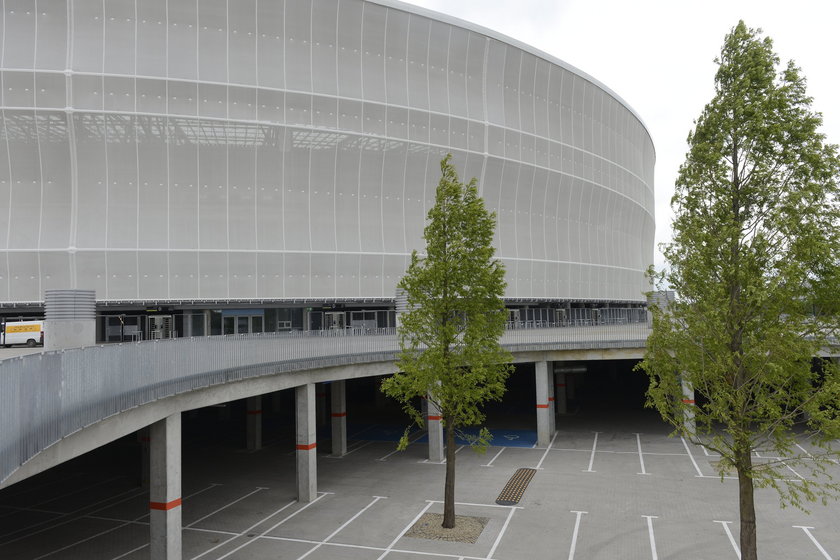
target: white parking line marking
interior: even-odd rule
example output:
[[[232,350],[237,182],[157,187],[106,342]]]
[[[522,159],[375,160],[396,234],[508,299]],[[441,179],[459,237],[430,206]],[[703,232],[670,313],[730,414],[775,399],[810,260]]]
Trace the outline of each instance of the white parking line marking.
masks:
[[[795,476],[804,481],[806,479],[791,467],[783,460],[781,460],[781,463],[795,475]]]
[[[229,542],[248,533],[256,527],[295,504],[298,500],[294,500],[269,515],[258,521],[243,531],[220,543],[204,552],[193,557],[192,560],[195,560],[223,546]],[[321,495],[281,521],[279,523],[263,533],[263,535],[272,530],[292,517],[312,505],[316,503],[326,495],[326,493],[320,493]],[[218,559],[224,558],[237,551],[253,541],[249,541]]]
[[[427,504],[397,536],[386,548],[384,552],[376,560],[381,560],[387,556],[396,544],[405,534],[428,510],[433,504],[433,502],[428,502]]]
[[[809,455],[807,456],[813,458],[814,456],[806,449],[797,443],[796,446],[797,447]],[[828,461],[830,461],[836,465],[840,465],[840,461],[836,459],[831,459],[833,458],[829,457]],[[833,451],[829,446],[829,451]]]
[[[574,558],[576,547],[576,543],[578,536],[581,517],[583,514],[587,514],[589,512],[581,511],[576,511],[572,510],[571,513],[576,513],[576,518],[569,553],[568,560],[574,560]]]
[[[447,463],[447,459],[445,457],[441,462],[436,461],[432,461],[428,459],[418,461],[418,463],[432,464],[439,465],[443,465]],[[466,446],[462,445],[457,448],[456,449],[454,453],[456,454],[460,451]]]
[[[388,552],[409,555],[429,556],[441,558],[450,558],[458,560],[489,560],[488,558],[454,554],[401,549],[392,549]],[[327,542],[322,544],[326,547],[366,550],[378,552],[384,552],[386,548],[380,547],[342,543]],[[302,543],[315,545],[320,543],[320,541],[265,535],[256,538],[276,541]]]
[[[686,456],[686,453],[660,452],[643,452],[644,455],[649,456],[677,456],[681,457]],[[581,449],[571,448],[553,447],[551,451],[574,452],[580,452],[591,453],[591,449]],[[602,454],[637,454],[639,451],[629,451],[607,450],[597,450],[597,453]]]
[[[211,529],[200,528],[194,527],[185,528],[185,530],[195,531],[216,534],[221,534],[231,536],[239,535],[240,534],[232,531],[215,530]]]
[[[516,510],[512,508],[509,513],[494,543],[492,547],[485,558],[488,560],[494,557],[493,555],[501,541],[502,538],[507,529],[512,517]]]
[[[51,551],[33,559],[38,560],[45,558],[101,536],[117,530],[149,516],[148,512],[130,521],[127,521],[121,524],[69,544],[57,549]],[[217,484],[211,484],[211,485],[190,495],[184,497],[184,501],[185,501],[194,496],[200,494],[217,486],[220,486]]]
[[[399,452],[399,449],[395,449],[395,450],[378,459],[375,460],[380,461],[386,461],[388,457],[389,457]],[[410,445],[423,437],[424,434],[421,430],[417,437],[413,440],[409,440],[408,444]]]
[[[535,468],[537,470],[542,470],[541,464],[542,465],[546,457],[551,450],[554,443],[559,433],[555,432],[547,447],[538,463]]]
[[[0,518],[7,517],[13,515],[18,511],[43,511],[46,513],[52,513],[47,511],[36,509],[41,506],[60,499],[103,485],[123,477],[124,476],[120,475],[103,480],[81,487],[76,487],[71,491],[58,495],[51,495],[48,499],[37,502],[27,507],[17,507],[5,504],[0,504],[0,506],[13,509],[13,511],[3,513]],[[67,481],[54,481],[25,490],[16,494],[4,495],[6,499],[23,495],[27,493],[37,491],[47,486],[53,485],[61,482],[66,487],[66,482],[83,474],[77,472],[75,476],[68,476]],[[63,514],[59,512],[58,515]]]
[[[693,465],[699,477],[704,477],[704,476],[692,454],[690,450],[686,441],[682,435],[680,438]]]
[[[652,560],[658,560],[657,550],[656,547],[652,520],[658,518],[658,516],[643,515],[641,516],[647,520],[647,524],[649,535],[650,546],[651,548]]]
[[[590,459],[588,469],[581,472],[597,472],[592,469],[594,461],[596,451],[598,436],[600,432],[595,432],[593,444],[591,451]]]
[[[469,506],[480,507],[486,507],[508,509],[525,509],[521,506],[513,506],[494,504],[485,504],[462,502],[455,502],[455,505]],[[443,501],[437,500],[426,500],[427,502],[432,503],[444,503]]]
[[[149,521],[140,521],[139,518],[132,520],[101,516],[91,515],[87,515],[83,517],[87,519],[92,519],[112,522],[117,523],[130,524],[145,525],[149,525]]]
[[[258,536],[261,537],[266,535],[290,519],[294,517],[309,507],[316,503],[328,493],[323,493],[311,502],[308,503],[304,506],[264,531]],[[243,544],[224,555],[219,557],[217,560],[222,560],[235,553],[252,543],[254,540],[243,543]]]
[[[640,439],[640,433],[635,433],[638,450],[639,460],[640,460],[641,472],[636,474],[643,475],[650,475],[651,473],[646,472],[643,454]]]
[[[381,499],[387,499],[386,497],[380,496],[374,496],[374,500],[372,501],[366,506],[334,531],[322,541],[301,556],[299,556],[297,560],[302,560],[328,542],[351,523]]]
[[[210,513],[196,520],[185,526],[185,528],[189,528],[204,520],[237,503],[256,493],[268,489],[264,487],[257,487],[256,489],[245,495],[233,501]]]
[[[798,528],[802,529],[809,538],[827,560],[832,560],[832,558],[816,539],[810,532],[809,530],[815,528],[808,526],[793,526],[794,528]]]
[[[35,535],[72,522],[80,518],[85,517],[86,514],[78,515],[74,517],[70,517],[77,513],[106,502],[108,504],[87,513],[95,513],[124,502],[142,496],[147,490],[133,488],[116,495],[82,507],[61,516],[57,519],[66,519],[63,521],[43,528],[31,533],[27,533],[23,535],[7,541],[2,541],[0,544],[7,545]],[[0,539],[10,535],[20,533],[56,521],[56,519],[51,519],[30,526],[22,529],[15,530],[0,536]],[[120,500],[114,501],[109,501],[129,493],[130,495]]]
[[[812,454],[799,444],[797,442],[795,445],[801,450],[805,453],[811,458],[813,459],[814,457]],[[829,458],[830,461],[836,464],[840,464],[840,461],[839,461],[835,459]]]
[[[719,523],[722,525],[725,532],[736,554],[739,559],[741,558],[741,553],[738,545],[737,545],[729,527],[729,524],[733,522],[729,521],[724,521],[714,520],[715,523]]]
[[[148,543],[137,547],[122,554],[113,558],[112,560],[118,560],[125,557],[130,555],[133,553],[143,549],[149,546]]]
[[[791,467],[780,457],[764,457],[760,455],[758,451],[754,451],[757,458],[768,459],[778,461],[793,473],[797,477],[801,480],[805,480],[805,478],[803,477]],[[787,482],[791,482],[793,480],[786,480]]]
[[[368,440],[370,441],[365,441],[360,444],[356,445],[351,448],[342,456],[326,455],[327,458],[343,459],[345,457],[365,447],[374,443],[374,440]]]
[[[502,447],[496,454],[487,464],[481,465],[479,466],[484,467],[492,467],[492,464],[506,448],[507,447]]]

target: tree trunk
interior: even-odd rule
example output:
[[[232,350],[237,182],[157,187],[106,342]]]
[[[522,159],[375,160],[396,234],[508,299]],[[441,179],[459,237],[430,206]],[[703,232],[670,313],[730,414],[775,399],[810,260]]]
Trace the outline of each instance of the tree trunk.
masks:
[[[748,446],[745,450],[738,450],[735,455],[736,463],[736,469],[738,474],[739,494],[740,526],[740,538],[741,560],[757,560],[756,516],[755,514],[753,481],[748,475],[752,468],[751,451]]]
[[[444,515],[442,527],[447,528],[454,528],[455,524],[455,443],[454,430],[449,419],[450,418],[444,417],[444,427],[446,434],[446,446],[445,450],[446,464],[445,490],[444,499]]]

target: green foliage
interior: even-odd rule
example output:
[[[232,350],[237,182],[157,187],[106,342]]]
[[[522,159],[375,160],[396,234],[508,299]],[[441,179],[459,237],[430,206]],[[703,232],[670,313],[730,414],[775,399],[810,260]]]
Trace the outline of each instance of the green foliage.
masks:
[[[465,185],[459,181],[449,155],[441,163],[442,177],[437,188],[435,206],[429,211],[424,236],[427,244],[425,257],[413,251],[410,266],[398,286],[407,294],[409,311],[400,316],[399,336],[401,351],[397,364],[401,372],[383,382],[382,389],[386,394],[399,400],[414,422],[422,427],[424,420],[416,404],[418,397],[427,397],[439,408],[446,428],[451,430],[480,424],[484,419],[481,404],[502,397],[510,370],[510,355],[499,346],[499,340],[505,329],[506,313],[502,298],[506,284],[503,265],[494,258],[493,238],[495,215],[487,211],[478,193],[475,178]],[[474,443],[487,446],[489,435],[486,431]],[[407,437],[403,436],[401,447],[407,446]]]
[[[726,38],[718,63],[714,98],[704,109],[688,138],[689,150],[679,172],[672,204],[675,213],[673,242],[662,246],[669,269],[656,278],[676,291],[679,299],[666,309],[654,309],[653,330],[642,366],[651,378],[648,400],[683,435],[721,455],[721,469],[729,465],[757,486],[769,486],[778,489],[782,503],[802,507],[804,502],[834,495],[840,488],[824,471],[833,453],[829,443],[840,435],[840,374],[836,363],[826,360],[813,372],[812,362],[836,335],[840,297],[840,214],[838,207],[840,164],[836,146],[827,144],[819,130],[822,115],[813,111],[800,70],[792,63],[780,67],[770,39],[740,22]],[[697,406],[682,402],[681,379],[693,386],[703,404]],[[683,414],[690,408],[697,414],[694,432],[682,425]],[[811,455],[797,446],[797,437],[824,449]],[[797,480],[788,468],[798,465],[810,474]],[[782,459],[752,459],[756,450],[763,456]]]

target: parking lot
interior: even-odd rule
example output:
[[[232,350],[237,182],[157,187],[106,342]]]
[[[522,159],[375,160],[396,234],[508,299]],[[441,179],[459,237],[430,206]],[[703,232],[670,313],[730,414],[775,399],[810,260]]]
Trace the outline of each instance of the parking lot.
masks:
[[[349,453],[344,458],[329,458],[325,442],[319,457],[319,496],[309,504],[296,503],[293,442],[284,436],[272,441],[260,452],[247,453],[221,439],[193,436],[185,438],[183,474],[183,543],[185,559],[308,559],[388,560],[569,558],[588,559],[737,559],[737,481],[716,477],[708,454],[669,433],[650,411],[592,411],[559,418],[557,433],[548,448],[502,445],[523,438],[522,430],[512,430],[509,440],[502,434],[483,456],[462,447],[458,453],[457,514],[487,517],[489,521],[476,544],[432,541],[402,536],[422,513],[442,511],[444,465],[427,462],[424,445],[418,439],[404,452],[394,452],[394,443],[364,438],[364,431],[351,439]],[[148,559],[148,494],[137,485],[131,447],[123,441],[0,492],[0,558]],[[773,490],[757,491],[759,550],[762,559],[840,558],[839,504],[812,505],[810,515],[793,508],[781,509]],[[524,466],[539,469],[518,506],[497,506],[494,500],[516,469]],[[382,427],[368,427],[368,433],[390,432]]]

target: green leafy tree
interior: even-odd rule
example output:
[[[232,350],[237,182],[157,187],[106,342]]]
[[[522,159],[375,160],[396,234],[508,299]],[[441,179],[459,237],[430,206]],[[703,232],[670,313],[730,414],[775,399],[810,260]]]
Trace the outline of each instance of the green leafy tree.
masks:
[[[669,268],[657,278],[677,291],[677,301],[654,312],[653,331],[641,366],[650,376],[648,400],[680,434],[720,455],[719,474],[734,470],[738,475],[741,557],[745,560],[757,559],[754,488],[771,487],[778,490],[781,502],[803,508],[806,502],[837,495],[838,486],[825,470],[833,454],[830,441],[840,436],[840,387],[837,366],[829,360],[814,366],[814,358],[826,348],[837,325],[840,247],[838,208],[839,161],[836,146],[826,144],[820,131],[822,116],[812,110],[801,71],[792,63],[781,66],[770,39],[741,22],[727,36],[717,63],[714,98],[705,107],[688,138],[689,151],[679,171],[672,207],[675,213],[673,242],[662,247]],[[697,391],[698,405],[683,397],[683,383]],[[697,425],[682,422],[693,413]]]
[[[455,524],[455,435],[463,427],[479,425],[485,420],[481,406],[487,401],[500,399],[505,390],[505,382],[510,372],[511,356],[498,345],[505,326],[506,312],[502,298],[506,285],[503,265],[495,259],[492,243],[496,215],[486,210],[473,178],[467,185],[460,182],[449,155],[441,161],[442,177],[437,187],[435,205],[429,211],[425,230],[426,254],[412,253],[410,266],[398,286],[407,296],[409,310],[401,315],[398,330],[401,350],[396,364],[401,372],[383,382],[382,391],[400,401],[414,422],[422,426],[425,420],[415,404],[417,397],[425,397],[440,410],[446,445],[446,471],[443,527],[452,528]],[[484,427],[472,444],[484,449],[489,439],[489,432]],[[406,432],[399,444],[403,450],[408,444]]]

